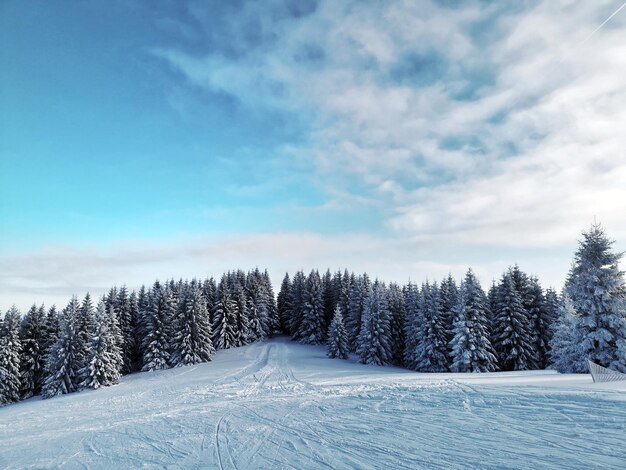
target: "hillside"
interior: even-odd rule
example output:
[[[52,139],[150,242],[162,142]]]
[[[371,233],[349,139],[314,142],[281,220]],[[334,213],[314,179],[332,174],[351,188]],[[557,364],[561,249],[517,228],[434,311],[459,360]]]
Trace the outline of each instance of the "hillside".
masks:
[[[326,359],[324,348],[296,344],[281,338],[236,349],[219,351],[210,363],[124,377],[118,386],[45,400],[36,398],[0,409],[0,468],[109,468],[144,467],[241,469],[246,468],[476,468],[515,467],[533,468],[560,467],[567,468],[620,467],[626,459],[626,384],[594,385],[588,375],[561,375],[547,371],[514,373],[468,374],[420,374],[390,367],[365,366],[348,361]]]

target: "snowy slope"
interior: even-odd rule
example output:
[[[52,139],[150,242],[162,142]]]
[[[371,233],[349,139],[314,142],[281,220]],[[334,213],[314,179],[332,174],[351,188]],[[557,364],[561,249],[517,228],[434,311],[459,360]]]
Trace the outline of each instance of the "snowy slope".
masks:
[[[282,338],[233,350],[220,351],[211,363],[125,377],[119,386],[46,400],[36,398],[0,409],[0,468],[116,468],[145,466],[149,468],[381,468],[624,468],[626,457],[626,384],[594,385],[588,375],[571,376],[545,372],[479,374],[419,374],[394,368],[366,366],[346,361],[326,359],[323,348],[298,345]]]

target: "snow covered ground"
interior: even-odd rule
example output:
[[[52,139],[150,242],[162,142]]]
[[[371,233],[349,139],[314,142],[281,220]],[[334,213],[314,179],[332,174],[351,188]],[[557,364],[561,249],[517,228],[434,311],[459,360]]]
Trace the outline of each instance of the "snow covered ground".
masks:
[[[347,361],[326,359],[324,348],[298,345],[281,338],[219,353],[211,363],[125,377],[119,386],[46,400],[36,398],[0,409],[0,468],[108,468],[143,467],[243,469],[258,468],[624,468],[626,461],[626,383],[593,384],[589,375],[560,375],[550,372],[474,374],[419,374],[395,368],[366,366]]]

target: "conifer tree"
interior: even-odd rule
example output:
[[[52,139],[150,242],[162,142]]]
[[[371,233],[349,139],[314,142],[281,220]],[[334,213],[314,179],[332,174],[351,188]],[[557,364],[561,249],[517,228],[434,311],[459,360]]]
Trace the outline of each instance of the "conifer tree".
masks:
[[[277,300],[277,308],[281,326],[281,331],[286,334],[288,331],[288,322],[291,310],[291,281],[288,273],[286,273],[283,279]]]
[[[94,307],[89,293],[87,293],[84,298],[75,318],[75,324],[76,337],[75,350],[76,358],[79,364],[79,370],[83,370],[87,364],[89,352],[89,345],[94,332]],[[76,378],[77,383],[80,385],[85,377]]]
[[[130,299],[127,288],[124,284],[119,290],[114,301],[115,310],[121,335],[120,342],[123,363],[122,370],[122,374],[129,374],[133,369],[133,356],[136,348],[135,344],[134,331],[136,327],[137,319],[131,308]]]
[[[486,297],[473,271],[469,269],[459,291],[459,299],[455,313],[454,337],[451,342],[451,351],[452,360],[451,371],[456,372],[490,372],[495,370],[496,360],[489,338],[490,333],[488,327]]]
[[[302,311],[304,303],[304,299],[306,282],[306,277],[302,271],[297,271],[294,276],[292,285],[290,303],[291,307],[290,314],[290,318],[288,319],[289,329],[292,339],[297,341],[301,339],[300,336],[301,330],[300,326],[302,322]]]
[[[405,340],[404,363],[407,368],[411,370],[417,370],[417,358],[416,354],[418,345],[421,340],[421,325],[423,324],[419,309],[419,303],[420,295],[417,285],[410,283],[405,287],[404,297],[405,301],[406,314],[405,331]]]
[[[404,328],[406,321],[406,310],[404,300],[404,296],[399,286],[394,283],[390,283],[388,290],[388,306],[390,313],[390,328],[391,352],[390,363],[399,366],[404,366],[405,335]]]
[[[62,394],[72,393],[79,389],[81,382],[81,361],[80,354],[84,351],[78,351],[82,344],[77,329],[81,308],[78,299],[74,296],[62,313],[60,320],[60,332],[57,340],[50,350],[46,364],[46,379],[42,391],[42,397],[47,398]]]
[[[4,319],[0,326],[0,405],[19,401],[20,397],[21,382],[20,377],[20,357],[22,350],[19,333],[20,329],[21,318],[19,310],[14,305],[5,314]]]
[[[330,269],[327,269],[321,280],[324,311],[323,328],[324,337],[327,337],[329,327],[334,315],[336,304],[336,297],[334,288],[333,279]]]
[[[192,284],[186,291],[181,292],[179,312],[175,322],[175,332],[173,336],[171,363],[176,366],[187,365],[210,361],[215,351],[211,338],[212,335],[208,312],[206,308],[206,300],[201,290],[197,284]]]
[[[168,288],[162,285],[157,280],[153,287],[150,296],[150,303],[146,312],[145,325],[145,329],[146,333],[142,343],[143,355],[144,355],[142,371],[150,371],[168,368],[170,353],[169,349],[170,327],[170,323],[174,313],[171,297]]]
[[[420,332],[420,339],[417,345],[415,354],[416,370],[423,372],[444,372],[448,370],[448,353],[447,334],[441,301],[440,293],[436,283],[431,285],[427,283],[422,287],[419,308],[421,312],[420,319],[421,324],[419,328]]]
[[[359,362],[366,364],[384,365],[390,363],[391,349],[391,345],[390,334],[391,330],[390,319],[390,313],[388,309],[387,296],[385,286],[377,280],[372,287],[371,293],[367,298],[364,312],[361,324],[361,329],[358,339],[357,353],[359,356]]]
[[[329,358],[348,359],[349,355],[347,340],[347,335],[343,323],[343,319],[340,307],[337,305],[334,316],[329,328],[327,347],[327,354]]]
[[[134,319],[131,334],[132,342],[132,346],[130,359],[131,363],[131,373],[141,369],[142,356],[140,342],[141,344],[141,339],[139,335],[140,323],[139,299],[136,291],[132,291],[129,297],[129,306],[130,316]]]
[[[213,313],[214,322],[212,327],[213,333],[212,343],[216,349],[226,349],[239,346],[239,336],[237,320],[237,306],[231,295],[231,289],[225,277],[223,277],[218,288],[217,301],[214,314]]]
[[[554,333],[550,342],[550,367],[562,373],[585,372],[587,365],[580,354],[578,340],[581,339],[575,337],[576,332],[575,327],[577,316],[571,300],[565,292],[561,298],[559,305],[558,316],[554,328]]]
[[[318,272],[314,269],[308,276],[303,297],[302,316],[300,327],[299,337],[301,342],[308,344],[321,344],[325,341],[324,326],[325,316],[323,296],[322,283]]]
[[[268,271],[264,269],[264,272],[260,274],[260,287],[263,293],[268,313],[268,323],[266,333],[266,337],[271,337],[275,334],[280,334],[281,329],[279,316],[276,302],[276,298]]]
[[[506,273],[503,277],[497,292],[498,294],[492,334],[493,344],[498,360],[499,369],[506,371],[531,369],[535,363],[535,345],[532,341],[531,328],[527,314],[510,273]]]
[[[45,342],[46,338],[46,318],[45,309],[43,305],[39,308],[33,305],[28,312],[22,321],[20,328],[20,341],[22,346],[21,355],[20,373],[21,377],[21,397],[24,399],[40,394],[43,384],[46,354],[46,346]]]
[[[94,318],[94,330],[89,345],[89,350],[87,358],[87,363],[81,372],[83,379],[82,386],[95,389],[105,386],[109,386],[115,384],[119,381],[120,372],[123,362],[122,353],[116,340],[109,327],[112,322],[111,311],[107,313],[104,301],[100,300],[95,311]]]
[[[365,274],[357,277],[352,285],[349,302],[348,315],[345,320],[350,350],[356,353],[358,345],[358,338],[361,330],[361,326],[367,300],[370,294],[371,288],[369,277]]]
[[[529,280],[529,293],[530,299],[529,306],[530,328],[532,333],[530,338],[535,340],[533,345],[534,353],[534,363],[530,364],[530,368],[538,368],[542,369],[546,367],[548,362],[549,344],[551,336],[552,326],[553,319],[548,311],[545,295],[537,277],[532,275]]]
[[[270,301],[267,290],[263,287],[260,273],[257,269],[247,274],[245,284],[245,291],[247,300],[248,328],[248,342],[262,341],[269,336],[271,331],[270,316]]]
[[[442,282],[439,289],[441,301],[442,317],[446,332],[447,344],[449,344],[453,337],[454,321],[454,310],[458,300],[458,288],[456,282],[450,273]]]
[[[608,238],[603,228],[598,224],[594,224],[588,231],[584,232],[565,286],[565,290],[570,298],[577,317],[575,324],[575,338],[579,339],[579,353],[582,360],[590,360],[602,366],[626,373],[626,298],[626,288],[623,272],[619,270],[619,263],[622,253],[612,252],[613,241]],[[580,368],[575,372],[581,372]]]
[[[204,280],[202,284],[202,291],[205,298],[207,309],[208,310],[211,324],[213,324],[213,314],[217,300],[217,288],[216,283],[213,277]]]
[[[228,287],[231,292],[231,296],[234,302],[236,321],[236,335],[237,337],[236,346],[242,346],[248,344],[249,340],[249,328],[248,305],[244,285],[238,280]]]

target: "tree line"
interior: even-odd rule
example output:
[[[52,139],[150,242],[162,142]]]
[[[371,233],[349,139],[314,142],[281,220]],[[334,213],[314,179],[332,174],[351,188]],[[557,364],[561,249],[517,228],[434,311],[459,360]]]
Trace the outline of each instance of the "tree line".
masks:
[[[94,304],[89,293],[80,301],[74,296],[63,310],[33,305],[23,318],[15,306],[7,311],[0,326],[0,404],[9,403],[41,394],[44,398],[117,383],[121,375],[210,361],[216,350],[238,347],[279,334],[289,334],[293,340],[307,344],[327,344],[328,357],[347,359],[351,353],[363,364],[394,365],[422,372],[486,372],[554,368],[562,372],[587,372],[586,359],[626,373],[626,286],[618,264],[622,254],[613,252],[612,243],[598,224],[584,233],[563,290],[543,289],[538,279],[513,265],[485,292],[471,268],[459,283],[450,275],[440,282],[409,283],[402,286],[346,271],[286,274],[276,299],[267,271],[233,271],[223,274],[218,284],[214,279],[158,282],[130,293],[126,287],[113,288]]]

